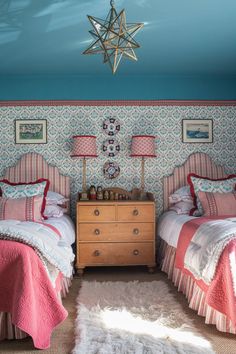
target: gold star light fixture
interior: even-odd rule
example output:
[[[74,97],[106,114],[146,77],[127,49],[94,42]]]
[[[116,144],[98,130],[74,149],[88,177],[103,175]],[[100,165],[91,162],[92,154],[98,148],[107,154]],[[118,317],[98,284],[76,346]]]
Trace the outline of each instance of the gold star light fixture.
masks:
[[[137,57],[134,50],[141,46],[134,40],[134,37],[137,33],[144,25],[143,23],[126,23],[126,17],[124,9],[118,14],[114,6],[114,1],[112,0],[110,2],[111,8],[105,20],[94,17],[88,15],[88,18],[94,28],[88,32],[96,39],[82,54],[103,54],[104,63],[108,63],[110,66],[113,74],[115,74],[122,57],[137,61]]]

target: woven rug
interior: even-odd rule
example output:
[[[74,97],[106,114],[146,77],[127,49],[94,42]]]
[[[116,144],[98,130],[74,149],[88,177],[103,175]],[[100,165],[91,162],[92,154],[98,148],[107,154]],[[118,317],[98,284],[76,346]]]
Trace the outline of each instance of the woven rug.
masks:
[[[170,292],[167,284],[162,281],[142,282],[135,281],[131,282],[94,282],[83,281],[77,300],[77,318],[75,326],[76,338],[76,343],[72,354],[171,354],[177,353],[181,354],[214,353],[209,342],[198,333],[191,320],[183,311],[181,306]]]

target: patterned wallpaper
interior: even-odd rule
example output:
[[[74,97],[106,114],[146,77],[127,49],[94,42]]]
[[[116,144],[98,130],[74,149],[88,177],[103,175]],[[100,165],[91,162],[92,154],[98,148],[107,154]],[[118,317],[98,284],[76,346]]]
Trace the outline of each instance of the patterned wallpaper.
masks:
[[[87,184],[101,185],[105,187],[115,186],[124,188],[129,190],[140,185],[141,159],[129,157],[131,137],[135,134],[148,134],[156,136],[156,145],[157,159],[147,159],[145,165],[145,180],[146,190],[154,193],[157,203],[157,212],[161,214],[162,206],[162,177],[171,173],[174,166],[182,164],[191,153],[198,151],[208,153],[217,163],[226,165],[226,172],[231,173],[236,172],[236,107],[231,106],[110,106],[24,106],[0,107],[1,134],[0,175],[4,175],[4,169],[9,166],[15,164],[22,154],[33,151],[40,153],[52,164],[58,166],[63,174],[71,176],[72,206],[72,211],[74,211],[76,197],[82,186],[82,160],[71,160],[70,155],[72,141],[71,137],[76,134],[91,134],[97,136],[97,145],[100,157],[87,161]],[[47,119],[48,125],[48,143],[37,145],[15,145],[15,119]],[[190,144],[182,143],[182,119],[191,119],[213,119],[213,128],[214,142],[209,144]],[[121,124],[120,132],[116,136],[121,148],[119,154],[113,158],[109,158],[102,153],[102,144],[108,137],[102,128],[104,120],[109,117],[113,117],[119,120]],[[117,162],[120,167],[120,174],[115,180],[106,180],[103,175],[103,166],[106,161]]]

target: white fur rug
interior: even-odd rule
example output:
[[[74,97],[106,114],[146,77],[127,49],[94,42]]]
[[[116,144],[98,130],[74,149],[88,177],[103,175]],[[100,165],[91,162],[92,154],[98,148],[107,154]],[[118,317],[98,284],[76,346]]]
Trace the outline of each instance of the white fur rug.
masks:
[[[209,342],[200,335],[187,315],[184,314],[181,306],[176,300],[174,296],[169,292],[167,284],[162,281],[142,282],[135,281],[131,282],[94,282],[83,281],[77,300],[77,305],[78,313],[76,323],[76,344],[72,354],[172,354],[176,353],[181,354],[214,353]]]

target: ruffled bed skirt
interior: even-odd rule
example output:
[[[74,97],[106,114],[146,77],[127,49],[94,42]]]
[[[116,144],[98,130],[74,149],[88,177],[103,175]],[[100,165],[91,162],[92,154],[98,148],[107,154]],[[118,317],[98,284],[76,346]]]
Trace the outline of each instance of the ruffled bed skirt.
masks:
[[[28,337],[29,335],[23,331],[22,332],[19,328],[12,324],[11,315],[10,313],[0,312],[0,340],[9,339],[22,339]],[[71,285],[71,279],[66,278],[62,278],[61,281],[61,289],[59,293],[58,292],[58,297],[61,299],[66,297],[67,293],[69,292],[69,288]]]
[[[185,274],[180,270],[174,267],[175,264],[176,248],[168,245],[165,241],[161,240],[159,251],[159,258],[161,266],[161,270],[165,272],[180,292],[184,293],[189,303],[189,307],[194,310],[197,311],[198,315],[205,317],[205,323],[215,325],[218,330],[224,332],[236,334],[236,327],[232,323],[230,319],[225,315],[209,306],[206,302],[205,297],[206,299],[205,293],[196,283],[190,276]]]

